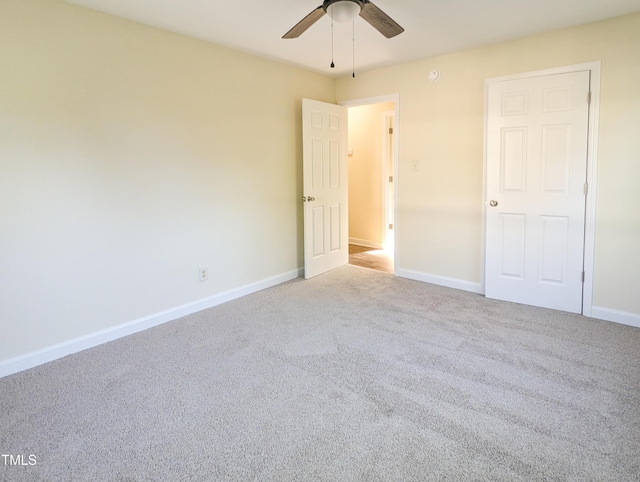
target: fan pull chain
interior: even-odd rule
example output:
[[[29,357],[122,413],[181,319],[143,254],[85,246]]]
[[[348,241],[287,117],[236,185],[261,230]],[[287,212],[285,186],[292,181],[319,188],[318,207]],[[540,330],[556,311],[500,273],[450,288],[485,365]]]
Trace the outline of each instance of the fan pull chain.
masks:
[[[354,78],[356,77],[355,70],[355,20],[353,20],[353,26],[352,47],[352,77]]]
[[[332,60],[330,66],[331,68],[335,68],[334,59],[334,25],[333,16],[331,16],[331,54]]]

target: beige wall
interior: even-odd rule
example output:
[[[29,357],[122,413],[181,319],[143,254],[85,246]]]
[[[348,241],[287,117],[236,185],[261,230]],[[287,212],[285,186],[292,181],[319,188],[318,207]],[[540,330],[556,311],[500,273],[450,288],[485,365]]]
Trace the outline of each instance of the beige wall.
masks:
[[[0,5],[0,334],[0,361],[298,269],[302,265],[301,154],[301,97],[335,102],[335,80],[326,77],[60,2],[48,0],[1,0]],[[210,281],[199,284],[197,274],[200,266],[210,267]]]
[[[640,13],[593,24],[558,31],[360,74],[356,79],[342,77],[337,83],[338,102],[395,93],[399,93],[399,213],[396,232],[397,268],[479,284],[481,280],[482,240],[483,132],[484,79],[598,60],[602,62],[600,120],[598,147],[597,197],[594,282],[594,306],[640,315],[637,281],[640,268],[640,190],[636,187],[640,176],[640,41]],[[441,70],[441,81],[430,84],[427,75],[433,69]],[[414,173],[411,168],[413,160],[420,160],[420,170]]]
[[[600,127],[594,304],[607,308],[640,315],[636,281],[640,262],[640,190],[636,189],[640,173],[640,14],[430,59],[337,80],[53,0],[0,0],[0,362],[25,354],[298,269],[302,266],[301,151],[301,97],[331,102],[400,93],[400,191],[398,247],[400,268],[477,283],[481,278],[483,96],[484,78],[602,59],[602,89]],[[429,84],[426,74],[435,67],[442,71],[442,81]],[[208,265],[211,280],[199,284],[196,270]],[[412,160],[420,160],[420,171],[411,171]]]
[[[383,223],[385,214],[382,177],[383,173],[383,116],[385,112],[393,111],[395,107],[393,102],[387,102],[353,107],[349,107],[349,147],[354,152],[349,157],[349,238],[368,243],[374,247],[381,247],[384,241]]]

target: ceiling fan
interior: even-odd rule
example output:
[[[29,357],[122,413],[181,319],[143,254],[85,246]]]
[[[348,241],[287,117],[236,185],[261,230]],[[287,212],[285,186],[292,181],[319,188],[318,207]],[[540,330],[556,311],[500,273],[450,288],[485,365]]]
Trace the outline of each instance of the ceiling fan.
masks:
[[[358,15],[361,17],[387,38],[391,38],[403,32],[405,30],[385,13],[368,0],[324,0],[322,5],[318,7],[305,17],[283,36],[283,39],[297,38],[327,13],[335,20],[339,22],[343,22],[350,21]]]

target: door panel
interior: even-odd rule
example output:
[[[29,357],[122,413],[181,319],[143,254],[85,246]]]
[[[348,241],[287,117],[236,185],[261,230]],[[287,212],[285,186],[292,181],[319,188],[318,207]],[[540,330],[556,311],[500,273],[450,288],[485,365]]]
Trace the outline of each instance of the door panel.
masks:
[[[568,247],[567,243],[568,235],[568,226],[569,218],[556,216],[541,216],[540,257],[539,281],[549,283],[566,284],[566,263],[568,252]]]
[[[526,184],[526,175],[527,171],[526,166],[527,154],[526,150],[527,144],[527,129],[522,127],[502,129],[501,172],[501,191],[506,192],[524,192]]]
[[[330,140],[329,142],[330,152],[329,150],[330,160],[330,180],[329,180],[331,188],[335,189],[339,189],[341,185],[340,173],[341,169],[340,148],[340,143],[334,140]]]
[[[525,234],[526,216],[517,214],[500,214],[500,243],[501,265],[500,276],[506,278],[518,279],[520,280],[524,279],[525,252]]]
[[[341,241],[342,235],[341,228],[342,224],[341,219],[341,204],[334,204],[330,206],[330,238],[331,236],[330,252],[333,253],[340,250],[343,245]]]
[[[325,254],[325,250],[324,241],[325,237],[324,222],[324,206],[316,206],[312,208],[312,217],[313,229],[312,233],[313,239],[313,244],[312,257],[314,258],[319,257]]]
[[[487,149],[487,189],[485,293],[487,297],[580,313],[582,309],[582,283],[585,205],[584,188],[586,178],[589,72],[583,71],[491,83],[488,90]]]
[[[348,263],[348,224],[347,143],[347,110],[343,107],[307,99],[303,99],[303,174],[305,278],[309,278]]]
[[[324,147],[322,139],[312,139],[312,149],[311,156],[312,154],[311,165],[311,185],[313,190],[322,190],[323,186],[323,168],[324,160],[323,149]]]
[[[571,125],[553,125],[551,126],[543,126],[542,131],[542,164],[543,190],[547,193],[556,193],[569,194],[569,190],[571,161]]]

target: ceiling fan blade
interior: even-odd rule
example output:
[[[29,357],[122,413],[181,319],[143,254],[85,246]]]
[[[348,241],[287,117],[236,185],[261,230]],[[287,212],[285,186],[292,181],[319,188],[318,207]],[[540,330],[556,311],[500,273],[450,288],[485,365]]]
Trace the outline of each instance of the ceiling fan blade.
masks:
[[[404,29],[385,13],[372,3],[368,1],[365,1],[361,11],[360,16],[387,38],[391,38],[405,31]]]
[[[299,22],[281,38],[285,39],[289,39],[298,37],[323,16],[326,14],[322,6],[319,6],[308,15]]]

